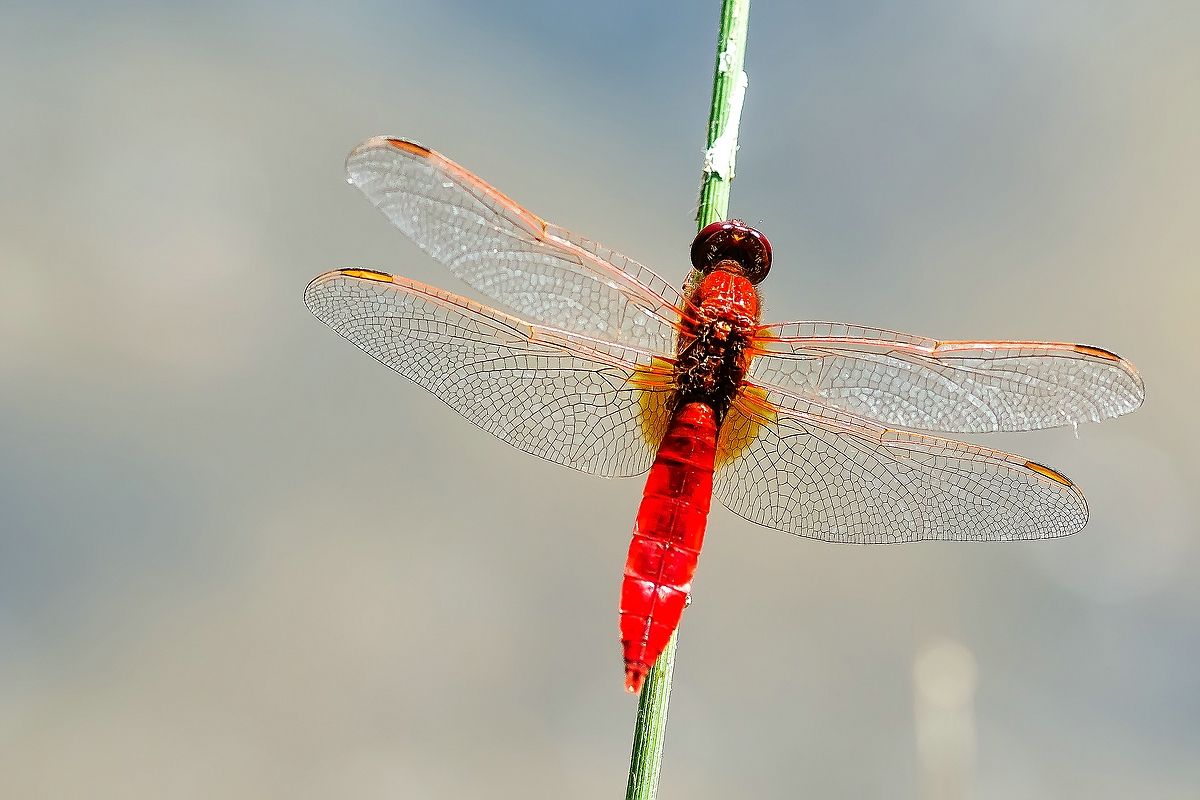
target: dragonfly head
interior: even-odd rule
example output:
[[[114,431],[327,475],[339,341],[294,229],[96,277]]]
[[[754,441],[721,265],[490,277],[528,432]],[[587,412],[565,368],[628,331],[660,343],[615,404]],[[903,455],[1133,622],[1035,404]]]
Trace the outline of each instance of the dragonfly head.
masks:
[[[702,273],[708,273],[724,262],[732,261],[738,264],[742,273],[755,286],[766,277],[771,265],[771,246],[764,235],[739,220],[713,222],[698,233],[691,247],[691,258],[694,269]]]

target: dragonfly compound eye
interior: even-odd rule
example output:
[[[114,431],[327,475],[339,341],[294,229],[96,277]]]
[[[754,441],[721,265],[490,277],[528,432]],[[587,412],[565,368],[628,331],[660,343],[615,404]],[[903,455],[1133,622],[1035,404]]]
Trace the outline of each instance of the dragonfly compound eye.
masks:
[[[747,279],[753,284],[758,284],[767,276],[771,262],[771,247],[766,237],[758,231],[737,220],[713,222],[698,233],[691,247],[691,258],[694,269],[706,273],[723,260],[733,260],[739,263]]]

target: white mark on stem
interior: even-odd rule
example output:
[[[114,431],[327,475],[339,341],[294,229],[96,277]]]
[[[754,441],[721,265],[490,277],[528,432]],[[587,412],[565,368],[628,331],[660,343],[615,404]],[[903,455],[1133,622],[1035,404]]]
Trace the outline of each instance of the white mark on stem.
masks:
[[[704,173],[714,173],[724,180],[731,180],[734,175],[739,124],[748,81],[745,71],[740,71],[732,93],[729,98],[728,114],[724,128],[711,147],[705,150]]]
[[[720,53],[718,59],[718,70],[721,74],[725,74],[729,72],[733,65],[736,52],[736,38],[732,35],[727,38],[725,47]]]

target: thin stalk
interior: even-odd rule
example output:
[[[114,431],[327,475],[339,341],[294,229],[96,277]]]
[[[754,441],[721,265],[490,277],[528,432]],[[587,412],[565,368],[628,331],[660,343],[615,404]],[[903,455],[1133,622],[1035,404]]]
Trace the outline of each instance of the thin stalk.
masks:
[[[750,0],[724,0],[723,4],[706,144],[704,170],[697,218],[698,228],[727,218],[730,185],[733,179],[740,117],[747,81],[743,67]]]
[[[706,143],[705,158],[697,220],[699,229],[715,221],[727,219],[730,182],[733,178],[740,115],[747,82],[743,67],[750,0],[723,0]],[[676,630],[656,663],[647,674],[640,696],[626,796],[626,800],[654,800],[657,794],[677,638]]]
[[[640,695],[626,796],[626,800],[654,800],[657,792],[667,717],[667,708],[670,694],[673,666],[677,643],[677,630],[671,637],[665,649],[647,675]]]

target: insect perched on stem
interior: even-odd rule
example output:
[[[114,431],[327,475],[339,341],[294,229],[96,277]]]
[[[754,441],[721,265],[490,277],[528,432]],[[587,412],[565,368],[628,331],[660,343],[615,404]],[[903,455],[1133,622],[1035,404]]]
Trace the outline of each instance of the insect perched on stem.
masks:
[[[1132,365],[1107,350],[1085,345],[1038,342],[947,342],[860,326],[823,322],[761,323],[758,285],[771,269],[771,246],[761,233],[737,221],[713,223],[696,236],[685,294],[639,263],[540,219],[451,161],[411,141],[378,136],[353,150],[347,160],[349,179],[405,234],[464,281],[513,312],[502,312],[400,277],[364,269],[339,269],[318,277],[306,288],[305,301],[316,316],[372,356],[431,392],[472,422],[521,450],[588,473],[614,478],[650,472],[634,528],[621,595],[620,620],[628,691],[636,692],[678,624],[696,569],[712,495],[747,520],[791,533],[836,542],[883,543],[925,540],[1011,540],[1055,537],[1077,532],[1088,519],[1084,496],[1064,475],[1031,460],[915,431],[974,433],[1039,429],[1107,419],[1136,410],[1144,397],[1142,382]]]

